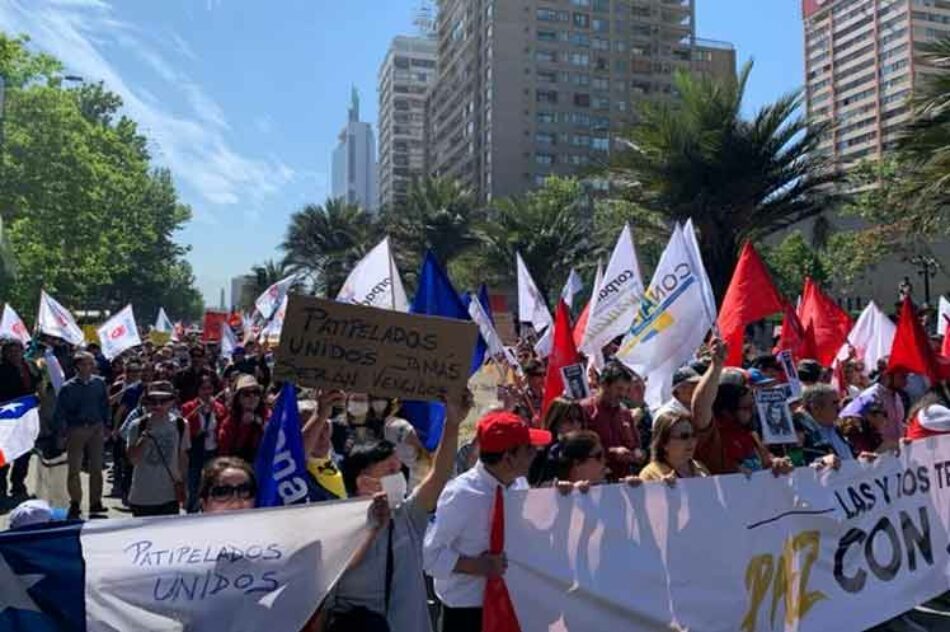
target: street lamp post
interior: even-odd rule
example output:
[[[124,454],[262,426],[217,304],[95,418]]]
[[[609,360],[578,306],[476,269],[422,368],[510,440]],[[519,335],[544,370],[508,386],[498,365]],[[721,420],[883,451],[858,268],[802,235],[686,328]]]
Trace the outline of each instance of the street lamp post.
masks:
[[[923,277],[924,285],[924,300],[929,306],[931,301],[931,280],[936,274],[940,266],[939,262],[933,257],[928,255],[916,255],[910,259],[910,263],[918,267],[918,275]]]

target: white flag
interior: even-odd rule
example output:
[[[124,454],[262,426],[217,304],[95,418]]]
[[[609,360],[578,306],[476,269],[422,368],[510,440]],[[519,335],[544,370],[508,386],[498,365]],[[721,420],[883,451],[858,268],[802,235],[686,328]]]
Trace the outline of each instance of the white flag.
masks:
[[[220,323],[221,332],[220,355],[225,358],[230,360],[233,355],[234,349],[239,345],[236,337],[230,325],[225,321]]]
[[[603,281],[592,298],[584,340],[580,349],[593,359],[597,367],[604,365],[600,350],[614,338],[627,332],[634,320],[643,291],[643,284],[630,228],[625,225],[619,237],[604,274]]]
[[[683,234],[690,248],[691,256],[691,261],[693,268],[701,272],[701,276],[704,304],[707,314],[715,329],[718,318],[717,315],[717,305],[714,293],[705,267],[702,263],[702,257],[692,220],[690,217],[683,227]]]
[[[44,349],[44,358],[48,376],[50,383],[53,387],[56,394],[58,394],[65,380],[65,375],[61,365],[58,359],[50,348]]]
[[[386,237],[364,257],[358,262],[345,281],[336,299],[338,301],[406,312],[409,304],[391,251],[388,237]]]
[[[580,276],[574,268],[571,268],[569,276],[561,293],[561,296],[567,305],[569,307],[573,307],[573,299],[575,295],[583,289],[583,282]]]
[[[255,305],[259,313],[267,320],[271,319],[278,308],[287,295],[289,289],[296,279],[296,275],[291,275],[273,284],[255,300]]]
[[[142,344],[138,331],[131,304],[127,306],[114,315],[96,330],[100,341],[103,355],[110,360],[116,357],[126,350]]]
[[[863,361],[866,373],[876,370],[878,361],[890,354],[894,338],[896,334],[896,326],[878,306],[872,300],[862,312],[848,336],[848,343],[854,349],[855,357]],[[839,354],[839,358],[847,360],[849,349],[843,349]]]
[[[489,356],[495,359],[502,357],[512,366],[517,366],[517,361],[509,349],[505,347],[491,320],[481,304],[477,295],[471,294],[468,310],[469,314],[473,321],[478,325],[481,336],[485,340]]]
[[[170,335],[173,331],[174,327],[163,307],[160,307],[153,329],[158,332],[169,333]]]
[[[950,321],[950,300],[941,295],[939,299],[939,306],[937,324],[937,333],[942,336],[946,335],[947,328]]]
[[[260,341],[265,343],[265,341],[274,343],[279,340],[287,307],[288,297],[285,295],[282,302],[273,317],[262,330],[260,336]]]
[[[540,332],[546,327],[552,325],[553,320],[545,302],[519,253],[516,256],[518,295],[519,321],[531,323],[536,331]]]
[[[676,369],[692,358],[715,321],[704,305],[703,295],[706,275],[701,261],[692,250],[689,240],[681,227],[677,224],[669,242],[661,257],[650,285],[642,297],[636,317],[617,354],[618,359],[642,376],[648,376],[646,402],[652,407],[657,407],[670,397],[672,390],[672,376]]]
[[[63,339],[73,345],[78,346],[84,342],[84,334],[69,311],[45,292],[41,290],[41,294],[37,322],[38,330],[42,333]]]
[[[20,341],[23,345],[27,345],[31,340],[30,334],[22,320],[12,307],[8,304],[5,304],[0,323],[0,337],[9,337]]]

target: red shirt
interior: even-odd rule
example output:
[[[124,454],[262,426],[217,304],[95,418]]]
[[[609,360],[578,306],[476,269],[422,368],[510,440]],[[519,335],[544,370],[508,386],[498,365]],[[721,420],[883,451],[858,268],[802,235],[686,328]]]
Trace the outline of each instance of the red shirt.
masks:
[[[190,435],[192,439],[196,438],[202,427],[202,420],[201,415],[198,411],[202,405],[201,400],[196,398],[184,404],[181,409],[182,416],[188,424]],[[222,423],[229,415],[227,408],[219,400],[212,400],[211,404],[212,412],[217,423]]]
[[[763,469],[761,444],[752,430],[731,420],[713,419],[709,426],[698,433],[698,443],[696,449],[695,458],[707,467],[713,475],[736,473],[743,467],[753,471]]]
[[[236,456],[241,458],[253,465],[256,458],[257,450],[263,434],[264,420],[256,420],[250,423],[245,423],[240,420],[231,419],[230,414],[218,423],[218,456]]]
[[[595,396],[580,403],[586,418],[586,427],[598,434],[605,452],[614,447],[624,447],[632,451],[640,447],[639,442],[639,436],[635,429],[635,424],[632,413],[629,409],[620,405],[609,405],[602,402]],[[626,475],[629,466],[613,459],[608,455],[607,460],[612,472],[618,476]]]

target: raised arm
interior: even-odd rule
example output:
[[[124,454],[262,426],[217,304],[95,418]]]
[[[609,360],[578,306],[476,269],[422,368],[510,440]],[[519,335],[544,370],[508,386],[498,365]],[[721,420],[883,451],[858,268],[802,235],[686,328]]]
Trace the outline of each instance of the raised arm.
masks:
[[[309,458],[318,446],[321,435],[329,430],[328,425],[328,420],[334,406],[341,404],[345,399],[345,392],[338,390],[321,393],[318,399],[318,408],[304,425],[302,429],[305,456]]]
[[[720,378],[726,355],[726,346],[720,339],[715,338],[710,342],[711,358],[711,363],[702,377],[694,392],[691,403],[692,415],[692,423],[697,431],[705,430],[712,423],[712,408],[717,395]]]
[[[467,415],[472,405],[472,397],[470,392],[466,390],[460,401],[445,400],[446,417],[441,440],[435,454],[432,467],[427,476],[420,484],[416,493],[417,501],[422,509],[428,512],[434,511],[439,497],[445,485],[451,478],[454,468],[454,460],[458,447],[459,426]]]

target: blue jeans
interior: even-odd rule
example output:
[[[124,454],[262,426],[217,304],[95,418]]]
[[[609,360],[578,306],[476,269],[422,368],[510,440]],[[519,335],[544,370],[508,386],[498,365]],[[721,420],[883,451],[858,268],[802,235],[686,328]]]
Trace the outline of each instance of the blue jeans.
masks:
[[[186,509],[188,513],[195,513],[199,511],[200,507],[198,492],[202,470],[207,463],[216,456],[216,450],[205,450],[204,435],[200,435],[196,439],[189,453]]]

